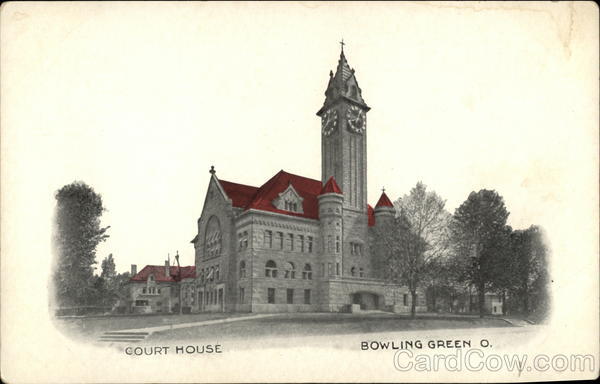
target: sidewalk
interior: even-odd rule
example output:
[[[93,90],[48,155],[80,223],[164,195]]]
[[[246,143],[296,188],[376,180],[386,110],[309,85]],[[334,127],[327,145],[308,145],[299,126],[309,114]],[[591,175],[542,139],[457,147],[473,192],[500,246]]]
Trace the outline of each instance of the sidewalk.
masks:
[[[170,324],[162,326],[157,326],[142,328],[137,328],[114,331],[108,331],[103,333],[97,340],[101,342],[137,342],[145,340],[149,336],[156,332],[166,331],[176,329],[195,327],[209,325],[257,319],[276,316],[276,314],[258,314],[256,315],[224,318],[211,320],[174,324]]]

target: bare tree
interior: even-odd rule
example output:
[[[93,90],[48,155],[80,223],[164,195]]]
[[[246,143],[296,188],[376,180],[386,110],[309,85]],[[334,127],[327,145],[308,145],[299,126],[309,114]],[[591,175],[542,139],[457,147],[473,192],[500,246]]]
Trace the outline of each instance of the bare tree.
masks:
[[[383,255],[384,275],[390,280],[407,285],[411,294],[411,316],[415,317],[417,296],[417,289],[422,286],[430,265],[433,261],[445,256],[448,249],[449,231],[448,226],[451,216],[444,208],[446,203],[434,192],[428,192],[425,185],[420,182],[407,194],[394,203],[398,214],[395,219],[387,225],[379,227],[375,230],[374,243],[376,251]]]

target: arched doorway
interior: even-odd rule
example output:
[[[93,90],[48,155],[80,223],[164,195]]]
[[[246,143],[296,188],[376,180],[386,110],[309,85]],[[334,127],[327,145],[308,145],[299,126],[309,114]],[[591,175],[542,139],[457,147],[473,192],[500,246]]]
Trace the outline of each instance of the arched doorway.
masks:
[[[383,300],[383,296],[372,292],[356,292],[352,294],[352,304],[359,304],[361,310],[375,310],[383,308],[384,305]]]

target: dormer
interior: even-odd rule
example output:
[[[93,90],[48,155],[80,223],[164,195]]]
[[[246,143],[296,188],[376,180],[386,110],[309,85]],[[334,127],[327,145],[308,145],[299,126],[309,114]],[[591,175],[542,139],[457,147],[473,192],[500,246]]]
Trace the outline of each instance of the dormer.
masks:
[[[278,197],[273,200],[273,205],[278,209],[290,212],[304,214],[302,205],[303,199],[294,188],[290,183],[287,188],[283,192],[279,193]]]

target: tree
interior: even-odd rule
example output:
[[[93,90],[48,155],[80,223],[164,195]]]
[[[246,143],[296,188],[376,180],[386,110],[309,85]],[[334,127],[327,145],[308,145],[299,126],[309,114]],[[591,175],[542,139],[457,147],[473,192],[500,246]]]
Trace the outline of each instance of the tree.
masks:
[[[505,250],[507,232],[506,223],[509,213],[506,209],[503,199],[496,191],[483,189],[478,192],[472,192],[467,199],[454,213],[452,230],[457,260],[462,266],[462,274],[461,279],[477,287],[479,312],[482,318],[484,314],[485,294],[487,289],[491,289],[498,276],[502,274],[502,269],[505,265],[505,257],[498,257]]]
[[[116,268],[112,253],[111,253],[102,261],[101,266],[102,271],[101,272],[101,277],[105,279],[113,279],[116,275]]]
[[[375,240],[375,249],[383,255],[387,263],[388,279],[407,285],[412,296],[411,309],[411,317],[415,316],[416,309],[417,289],[422,285],[428,271],[435,261],[445,255],[448,248],[448,226],[450,215],[444,208],[445,202],[434,192],[428,192],[424,184],[419,181],[409,194],[396,201],[395,205],[398,215],[390,224],[381,226],[376,229]]]
[[[54,281],[55,295],[59,306],[78,306],[89,305],[94,295],[94,285],[93,266],[95,262],[97,245],[108,237],[106,233],[109,227],[101,227],[100,218],[104,210],[101,196],[83,182],[74,182],[62,187],[55,195],[57,202],[55,220],[54,242],[56,255],[56,269],[54,275]]]
[[[510,293],[511,301],[512,306],[516,311],[526,315],[535,313],[537,317],[543,317],[549,308],[548,295],[548,285],[549,279],[548,274],[547,251],[542,230],[536,226],[532,226],[528,229],[515,231],[511,234],[510,251],[512,258],[512,277],[511,284],[508,288]]]

